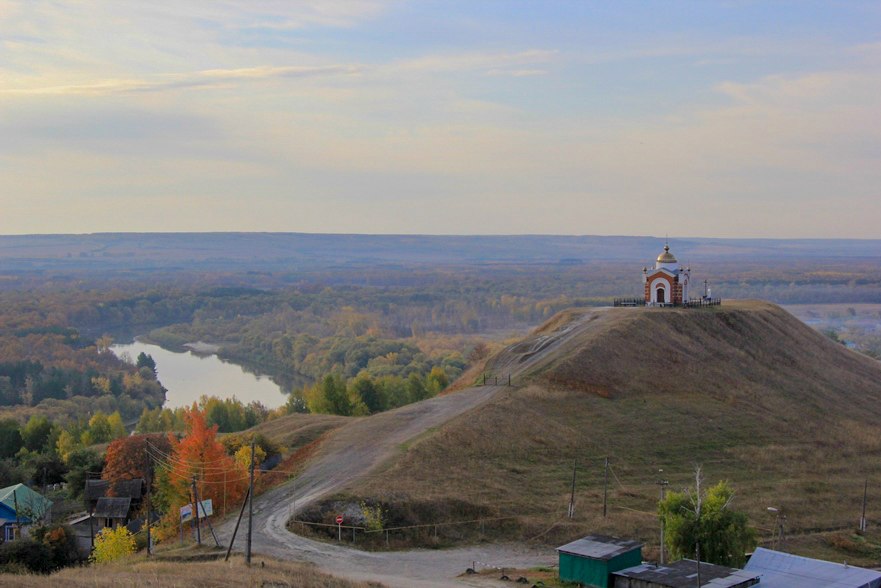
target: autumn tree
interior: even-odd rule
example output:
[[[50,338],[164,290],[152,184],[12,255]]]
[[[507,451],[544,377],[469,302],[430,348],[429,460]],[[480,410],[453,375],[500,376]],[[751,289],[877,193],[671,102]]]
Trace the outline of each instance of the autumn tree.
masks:
[[[111,483],[111,487],[121,481],[142,478],[150,485],[154,479],[156,463],[165,459],[171,452],[171,444],[166,436],[159,434],[151,435],[135,435],[117,439],[108,446],[105,456],[106,463],[101,477]]]
[[[94,547],[90,560],[95,563],[101,564],[108,563],[127,557],[135,553],[136,549],[136,542],[134,537],[130,531],[124,526],[120,526],[115,529],[105,528],[95,536]]]
[[[179,441],[174,434],[167,435],[172,450],[164,466],[163,485],[161,492],[168,504],[165,528],[173,534],[179,507],[191,503],[191,484],[195,478],[200,500],[212,499],[218,510],[222,510],[222,504],[232,505],[241,500],[247,485],[247,472],[228,455],[223,446],[217,439],[217,426],[208,426],[204,412],[195,405],[184,413],[186,433]]]

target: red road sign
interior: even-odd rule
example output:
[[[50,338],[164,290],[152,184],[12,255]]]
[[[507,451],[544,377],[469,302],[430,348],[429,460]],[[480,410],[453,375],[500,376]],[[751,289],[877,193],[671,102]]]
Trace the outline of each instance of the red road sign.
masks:
[[[337,515],[335,520],[338,525],[340,525],[343,523],[344,519],[345,518],[341,515]]]

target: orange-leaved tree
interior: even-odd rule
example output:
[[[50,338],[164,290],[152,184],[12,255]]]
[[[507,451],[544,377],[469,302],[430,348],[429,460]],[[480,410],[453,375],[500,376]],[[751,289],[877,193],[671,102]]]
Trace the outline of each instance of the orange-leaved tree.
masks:
[[[166,463],[166,470],[163,477],[167,482],[166,492],[168,511],[165,518],[166,527],[173,534],[177,524],[180,507],[192,503],[192,484],[195,479],[199,500],[212,499],[215,512],[234,509],[243,498],[247,487],[248,472],[231,456],[227,454],[223,445],[216,439],[217,425],[208,427],[204,412],[194,404],[184,415],[187,430],[180,440],[170,432],[168,438],[171,445],[171,453]]]
[[[149,484],[153,483],[156,464],[163,464],[171,452],[171,444],[165,435],[159,434],[144,434],[120,438],[111,442],[107,449],[105,457],[106,464],[102,472],[102,479],[109,481],[111,485],[110,495],[116,495],[115,486],[120,481],[142,478]]]

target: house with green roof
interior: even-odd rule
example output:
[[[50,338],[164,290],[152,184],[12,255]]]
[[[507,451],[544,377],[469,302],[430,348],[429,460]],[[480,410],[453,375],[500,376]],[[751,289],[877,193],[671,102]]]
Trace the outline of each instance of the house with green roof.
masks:
[[[26,534],[29,526],[38,521],[44,520],[50,513],[52,505],[51,501],[22,483],[0,489],[0,541],[4,542],[12,540],[19,536],[17,529],[21,529]]]

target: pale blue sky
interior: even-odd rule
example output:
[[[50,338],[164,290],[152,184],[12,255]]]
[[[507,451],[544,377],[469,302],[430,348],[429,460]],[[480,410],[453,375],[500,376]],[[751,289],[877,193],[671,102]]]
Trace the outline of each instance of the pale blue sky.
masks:
[[[291,1],[208,0],[171,2],[0,0],[0,233],[131,231],[273,231],[474,234],[524,233],[661,235],[739,237],[881,237],[881,2],[679,2],[312,0]]]

